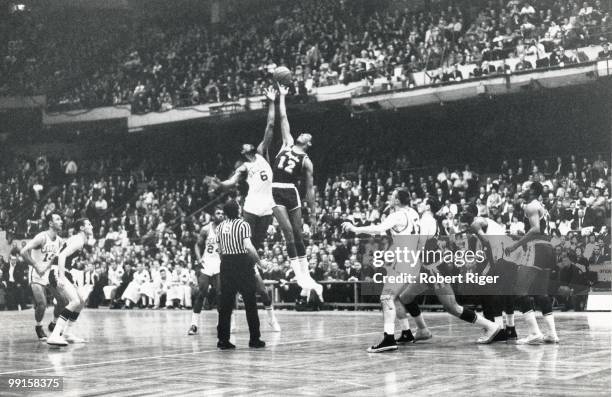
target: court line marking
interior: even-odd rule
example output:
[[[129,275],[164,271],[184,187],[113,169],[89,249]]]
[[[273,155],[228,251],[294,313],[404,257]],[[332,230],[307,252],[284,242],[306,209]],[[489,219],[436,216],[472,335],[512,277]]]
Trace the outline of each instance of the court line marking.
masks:
[[[209,349],[205,350],[166,354],[155,356],[139,357],[124,359],[112,360],[63,366],[59,368],[53,367],[38,368],[4,372],[0,372],[0,376],[7,375],[31,372],[35,372],[49,370],[58,370],[56,369],[66,370],[78,368],[83,368],[101,365],[105,365],[130,362],[148,360],[152,360],[206,353],[219,352],[219,349]],[[379,331],[373,331],[371,332],[346,335],[330,336],[314,339],[310,339],[282,342],[269,347],[290,345],[294,344],[316,342],[331,339],[336,339],[362,336],[381,333]]]
[[[155,360],[165,358],[169,358],[206,353],[219,352],[219,349],[209,349],[196,351],[165,354],[156,356],[138,357],[126,359],[110,360],[106,361],[78,364],[58,367],[49,367],[29,369],[4,372],[0,372],[0,376],[25,373],[59,369],[64,370],[97,366],[130,362],[148,360]],[[370,335],[375,334],[379,334],[381,330],[362,333],[345,335],[327,336],[315,339],[308,339],[282,342],[268,347],[283,346],[302,343],[319,342],[324,340],[346,338]],[[445,328],[445,325],[427,327],[430,329]],[[236,350],[239,352],[242,350]]]

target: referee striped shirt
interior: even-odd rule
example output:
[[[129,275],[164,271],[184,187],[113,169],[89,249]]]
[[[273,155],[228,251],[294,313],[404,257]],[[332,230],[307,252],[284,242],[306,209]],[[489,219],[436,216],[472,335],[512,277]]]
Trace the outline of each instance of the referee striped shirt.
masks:
[[[244,245],[244,239],[251,237],[250,225],[242,219],[227,219],[220,223],[216,230],[220,250],[222,255],[230,255],[247,254],[247,251]]]

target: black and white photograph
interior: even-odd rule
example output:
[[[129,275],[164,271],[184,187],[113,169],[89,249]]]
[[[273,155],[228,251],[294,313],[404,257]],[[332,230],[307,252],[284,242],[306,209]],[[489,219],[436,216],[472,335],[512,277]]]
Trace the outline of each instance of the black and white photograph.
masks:
[[[612,0],[0,0],[0,396],[507,396],[584,397],[612,395],[612,197]]]

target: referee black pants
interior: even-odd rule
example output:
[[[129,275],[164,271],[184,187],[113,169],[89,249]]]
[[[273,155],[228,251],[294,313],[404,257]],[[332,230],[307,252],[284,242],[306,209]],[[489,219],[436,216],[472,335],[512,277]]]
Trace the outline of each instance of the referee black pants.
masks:
[[[220,287],[221,291],[220,302],[218,306],[219,318],[217,330],[219,341],[229,341],[230,337],[231,316],[234,306],[236,293],[239,291],[243,299],[251,340],[258,340],[260,336],[260,324],[257,310],[256,297],[256,282],[255,278],[254,265],[249,257],[245,254],[241,255],[223,255],[221,260],[220,271]]]

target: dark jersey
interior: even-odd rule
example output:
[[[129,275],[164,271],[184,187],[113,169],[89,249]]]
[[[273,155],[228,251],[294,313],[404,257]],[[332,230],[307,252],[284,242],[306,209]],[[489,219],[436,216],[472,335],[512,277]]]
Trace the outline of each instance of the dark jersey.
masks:
[[[304,159],[308,156],[304,153],[298,153],[292,149],[284,149],[279,152],[275,159],[273,169],[273,183],[290,183],[297,186],[299,183],[303,175],[303,165]]]
[[[82,254],[83,247],[80,248],[67,257],[65,263],[65,271],[70,271],[73,267],[76,261],[76,260],[80,258]],[[63,252],[67,247],[68,243],[71,240],[69,239],[65,241],[64,241],[61,248],[59,252]],[[58,258],[57,255],[54,259],[54,265],[58,265]]]

